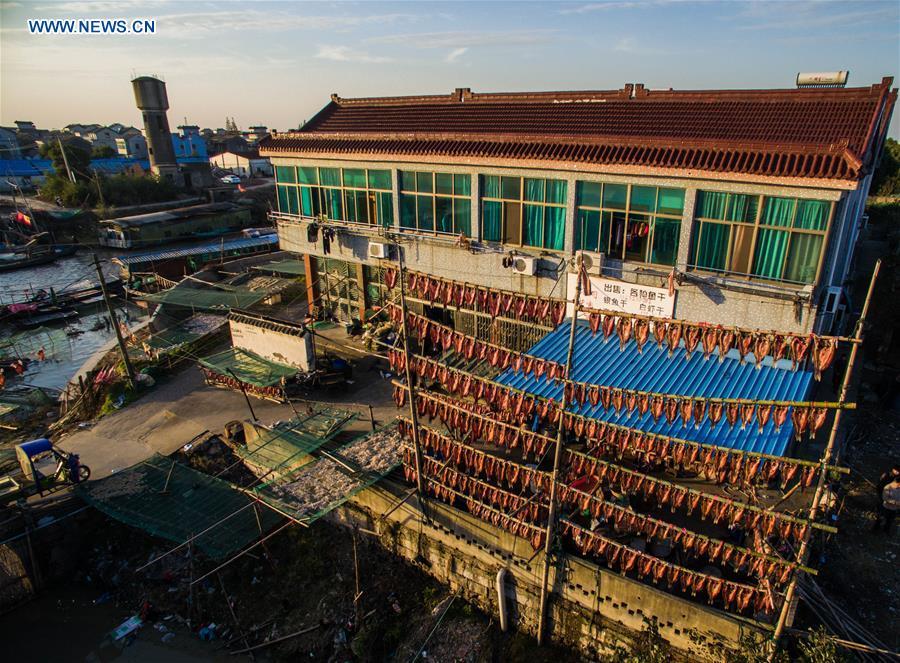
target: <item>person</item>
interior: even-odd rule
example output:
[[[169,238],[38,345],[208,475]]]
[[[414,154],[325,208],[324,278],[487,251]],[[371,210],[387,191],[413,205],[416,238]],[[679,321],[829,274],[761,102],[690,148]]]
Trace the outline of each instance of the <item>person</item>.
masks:
[[[877,531],[882,528],[886,533],[890,533],[893,522],[900,508],[900,464],[895,464],[891,470],[882,475],[878,483],[878,496],[879,500],[875,524],[872,531]]]
[[[46,354],[45,349],[43,346],[38,350],[37,355],[38,360],[42,362],[46,360]]]

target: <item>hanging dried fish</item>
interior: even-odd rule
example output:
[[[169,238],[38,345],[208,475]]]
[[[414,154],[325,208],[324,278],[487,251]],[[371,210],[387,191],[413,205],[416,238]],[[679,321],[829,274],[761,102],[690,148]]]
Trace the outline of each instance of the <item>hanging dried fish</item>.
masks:
[[[689,360],[700,341],[701,335],[701,329],[694,325],[687,325],[685,331],[684,341],[685,351],[685,359]]]
[[[814,342],[812,355],[814,370],[814,376],[817,381],[821,379],[822,373],[826,371],[832,364],[836,355],[837,349],[837,341],[834,339],[826,339],[817,337]]]
[[[633,329],[635,342],[637,347],[638,353],[642,353],[642,350],[649,337],[650,331],[650,324],[646,319],[640,318],[634,321]]]
[[[661,349],[667,338],[667,325],[664,321],[653,321],[653,333],[658,347]]]
[[[626,317],[620,317],[617,324],[617,331],[619,339],[619,343],[620,351],[624,350],[625,347],[632,334],[632,328],[631,319]]]
[[[719,341],[720,328],[716,327],[708,327],[703,331],[702,338],[703,356],[705,360],[709,359]]]
[[[758,334],[754,344],[753,353],[756,361],[755,368],[757,369],[761,369],[764,358],[769,354],[772,348],[772,340],[769,334]]]
[[[724,361],[725,357],[732,348],[735,341],[735,332],[730,329],[725,329],[720,332],[718,341],[719,357],[720,362]]]

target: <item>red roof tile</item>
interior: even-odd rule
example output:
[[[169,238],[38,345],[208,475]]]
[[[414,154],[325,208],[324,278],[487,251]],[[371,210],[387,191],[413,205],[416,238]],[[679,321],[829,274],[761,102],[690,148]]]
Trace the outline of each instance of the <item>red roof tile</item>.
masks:
[[[475,94],[464,88],[444,96],[344,99],[333,94],[332,101],[298,132],[270,137],[259,143],[263,153],[398,155],[569,162],[699,170],[769,176],[856,179],[869,164],[875,149],[880,146],[896,96],[888,78],[868,88],[704,91],[648,91],[639,85],[612,92],[572,92]]]

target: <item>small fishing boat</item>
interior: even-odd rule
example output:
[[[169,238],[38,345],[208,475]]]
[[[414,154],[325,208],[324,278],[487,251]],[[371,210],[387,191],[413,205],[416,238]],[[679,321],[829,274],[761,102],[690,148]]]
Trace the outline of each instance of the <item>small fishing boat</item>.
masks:
[[[73,255],[77,249],[73,246],[38,245],[30,247],[26,246],[10,252],[0,253],[0,272],[36,266],[51,263],[62,257]]]

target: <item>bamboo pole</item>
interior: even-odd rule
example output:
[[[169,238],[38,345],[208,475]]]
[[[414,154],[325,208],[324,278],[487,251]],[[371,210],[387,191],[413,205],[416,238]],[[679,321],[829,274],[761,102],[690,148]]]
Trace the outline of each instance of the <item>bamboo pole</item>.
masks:
[[[810,461],[736,449],[651,433],[644,432],[637,429],[610,423],[602,422],[605,426],[618,430],[623,430],[641,433],[654,440],[660,440],[668,444],[681,444],[717,452],[722,452],[742,457],[750,457],[776,461],[807,467],[818,467],[819,463],[815,461]],[[417,398],[425,398],[463,412],[468,415],[521,432],[546,440],[552,443],[554,440],[548,436],[519,427],[468,409],[455,403],[447,397],[441,397],[426,390],[417,390]],[[849,474],[851,469],[833,465],[826,466],[829,472],[836,472],[842,474]],[[567,416],[586,420],[591,418],[567,412]],[[394,379],[391,384],[405,389],[406,385]]]
[[[394,245],[397,252],[398,270],[398,276],[400,291],[400,300],[402,316],[401,329],[403,340],[405,362],[405,376],[409,391],[409,399],[410,416],[413,423],[413,437],[415,458],[416,480],[416,486],[420,503],[424,509],[425,497],[421,469],[421,449],[418,431],[417,415],[415,401],[415,388],[410,367],[409,337],[406,318],[405,279],[402,249],[399,243]]]
[[[553,468],[551,477],[549,510],[545,540],[538,627],[537,638],[539,645],[543,644],[546,627],[546,615],[548,600],[548,585],[550,566],[550,556],[555,536],[557,511],[557,488],[566,428],[564,418],[560,416],[555,446]],[[565,377],[571,377],[572,373],[578,315],[577,309],[581,293],[581,282],[582,258],[579,254],[575,264],[576,283],[565,368]],[[561,412],[565,412],[568,406],[567,394],[564,389],[560,407]]]
[[[856,409],[856,404],[825,401],[793,401],[704,397],[673,394],[671,393],[619,388],[611,385],[601,385],[558,377],[554,379],[561,383],[579,385],[587,389],[595,387],[637,396],[658,397],[726,404],[797,407],[819,407],[831,409]],[[430,324],[472,339],[481,344],[507,352],[530,358],[536,361],[547,361],[543,358],[519,352],[491,342],[479,340],[473,336],[459,332],[448,326],[428,319]],[[426,317],[413,312],[412,315],[418,318],[427,319]],[[523,390],[513,389],[520,393],[529,393]],[[453,370],[465,372],[455,368]]]
[[[855,338],[857,342],[852,345],[841,387],[839,399],[842,403],[847,396],[858,349],[863,340],[865,324],[878,275],[881,267],[880,258],[875,265],[861,314],[856,326]],[[810,521],[814,521],[818,515],[822,496],[824,492],[826,480],[826,467],[833,454],[840,422],[842,411],[838,410],[835,414],[828,441],[821,459],[822,468],[808,516]],[[795,574],[788,588],[770,644],[769,661],[773,661],[777,650],[777,646],[787,624],[789,614],[794,613],[798,578]],[[811,535],[811,529],[804,538],[797,553],[797,563],[805,563],[809,550]]]

